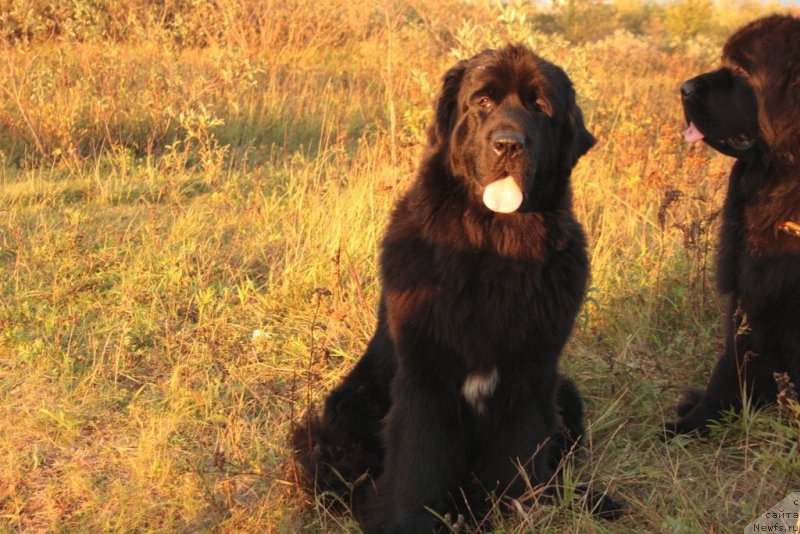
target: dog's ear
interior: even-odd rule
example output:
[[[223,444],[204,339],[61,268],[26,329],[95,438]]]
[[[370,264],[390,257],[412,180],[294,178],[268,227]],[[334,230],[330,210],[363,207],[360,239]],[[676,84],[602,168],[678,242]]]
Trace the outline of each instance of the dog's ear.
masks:
[[[755,68],[757,72],[751,76],[750,80],[755,92],[759,109],[759,120],[761,132],[772,152],[789,161],[797,162],[800,139],[800,19],[786,20],[786,26],[777,28],[774,33],[786,40],[769,48],[770,58],[761,59]]]
[[[566,118],[566,125],[567,135],[563,146],[566,152],[561,160],[568,164],[570,170],[577,163],[578,159],[590,150],[596,143],[596,139],[588,130],[585,125],[582,113],[576,102],[574,91],[570,87],[568,107]]]
[[[448,138],[454,122],[459,91],[467,68],[467,60],[462,60],[449,70],[447,72],[443,78],[442,86],[435,107],[435,115],[433,123],[428,130],[428,140],[429,146],[437,146],[445,143]]]

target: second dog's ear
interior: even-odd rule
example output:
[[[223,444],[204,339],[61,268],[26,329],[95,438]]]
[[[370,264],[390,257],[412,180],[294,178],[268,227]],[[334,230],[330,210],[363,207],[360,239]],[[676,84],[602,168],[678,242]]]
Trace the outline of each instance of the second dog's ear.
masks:
[[[569,130],[569,135],[570,139],[565,143],[566,154],[562,161],[564,161],[568,164],[570,169],[577,163],[578,159],[590,150],[596,143],[596,139],[588,130],[585,125],[582,113],[576,102],[574,91],[570,87],[570,91],[567,115],[567,123]]]

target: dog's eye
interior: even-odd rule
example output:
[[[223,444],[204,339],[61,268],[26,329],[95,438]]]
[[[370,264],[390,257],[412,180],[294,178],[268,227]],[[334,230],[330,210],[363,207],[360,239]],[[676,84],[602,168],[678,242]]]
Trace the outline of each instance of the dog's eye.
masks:
[[[733,72],[737,74],[745,77],[749,76],[749,73],[741,66],[737,64],[735,64],[731,67],[733,71]]]
[[[491,109],[493,105],[493,104],[492,100],[488,97],[484,96],[478,100],[478,104],[481,108],[486,109]]]
[[[550,110],[549,104],[547,100],[543,94],[537,91],[531,91],[527,96],[525,104],[528,109],[534,112],[542,112],[550,116],[549,110]]]
[[[537,111],[541,112],[550,117],[553,115],[553,110],[551,104],[545,99],[540,97],[536,99],[534,103],[534,107]]]

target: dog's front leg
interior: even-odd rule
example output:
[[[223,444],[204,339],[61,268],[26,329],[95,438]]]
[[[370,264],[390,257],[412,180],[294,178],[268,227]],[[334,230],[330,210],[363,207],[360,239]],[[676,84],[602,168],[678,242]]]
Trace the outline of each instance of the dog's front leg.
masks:
[[[456,485],[465,465],[464,454],[466,439],[462,425],[459,421],[459,399],[447,384],[442,383],[422,369],[410,370],[401,368],[392,384],[392,406],[385,422],[384,436],[386,451],[385,469],[377,483],[376,493],[367,508],[364,530],[368,533],[427,533],[437,529],[437,516],[451,511],[449,491]]]

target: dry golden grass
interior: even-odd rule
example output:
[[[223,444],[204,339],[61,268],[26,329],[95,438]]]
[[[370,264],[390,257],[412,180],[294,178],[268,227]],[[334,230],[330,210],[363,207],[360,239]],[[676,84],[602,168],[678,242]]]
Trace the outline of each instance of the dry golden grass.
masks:
[[[591,428],[586,458],[571,469],[570,480],[594,479],[628,502],[630,514],[616,525],[599,523],[570,506],[536,506],[502,523],[505,531],[586,531],[733,532],[800,485],[797,414],[748,411],[706,442],[680,438],[666,444],[654,437],[684,384],[703,384],[719,350],[718,301],[713,289],[712,265],[717,218],[730,161],[705,149],[681,144],[682,119],[676,89],[681,79],[716,63],[720,38],[760,9],[751,4],[713,11],[695,27],[683,26],[673,10],[703,10],[703,1],[662,8],[637,2],[574,2],[572,11],[543,12],[525,4],[391,2],[364,6],[335,0],[316,2],[146,2],[0,1],[3,40],[0,101],[0,531],[113,531],[336,532],[357,529],[348,518],[329,513],[296,491],[287,440],[289,425],[336,384],[360,355],[375,323],[377,246],[392,203],[412,179],[439,78],[454,59],[509,41],[524,41],[566,69],[575,82],[590,127],[601,142],[580,163],[574,175],[576,210],[591,239],[593,277],[585,311],[562,361],[586,397]]]

